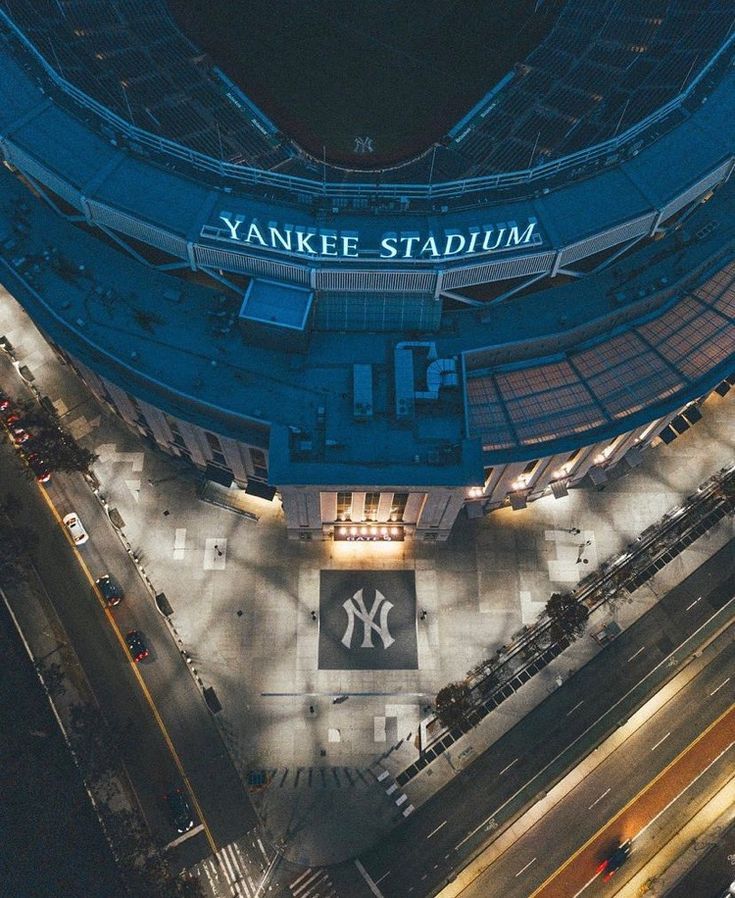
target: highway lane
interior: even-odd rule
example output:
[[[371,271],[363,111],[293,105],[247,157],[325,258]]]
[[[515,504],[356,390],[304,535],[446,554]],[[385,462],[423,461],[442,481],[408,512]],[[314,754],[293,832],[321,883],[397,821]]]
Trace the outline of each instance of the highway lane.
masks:
[[[519,837],[486,871],[461,892],[462,898],[525,898],[533,894],[542,898],[570,898],[592,877],[597,866],[619,842],[635,837],[658,810],[643,793],[652,781],[701,736],[705,729],[733,706],[735,684],[732,679],[722,686],[735,672],[735,645],[730,634],[723,649],[702,671],[644,723],[561,801],[527,832]],[[729,777],[735,754],[731,749],[718,768],[720,774]],[[721,735],[725,746],[735,738],[735,713]],[[673,780],[680,776],[679,789],[688,782],[685,771],[679,770]],[[664,803],[674,797],[678,789],[673,781],[673,794],[666,793]],[[636,803],[618,818],[618,813],[637,797]],[[719,744],[713,751],[716,756],[723,747]],[[574,857],[573,862],[564,867],[570,857]],[[538,887],[553,877],[543,889]],[[600,895],[599,882],[594,892]]]
[[[638,686],[656,666],[661,682],[675,671],[664,663],[671,652],[729,601],[733,594],[735,558],[732,541],[675,589],[663,596],[657,605],[476,760],[449,785],[418,810],[385,841],[359,859],[385,898],[404,898],[413,886],[415,894],[432,894],[473,856],[494,832],[493,812],[505,806],[518,810],[561,773],[551,762],[568,746],[589,730],[588,744],[594,744],[605,732],[593,739],[595,723],[628,692],[641,688],[636,705],[655,689],[655,681],[648,690]],[[346,893],[364,894],[365,880],[347,866],[334,876],[342,881]],[[528,786],[530,780],[549,763],[548,773]],[[622,717],[630,715],[624,703],[619,708]]]
[[[47,492],[60,517],[72,510],[77,511],[91,539],[76,550],[92,577],[111,572],[126,590],[126,599],[116,608],[104,611],[93,592],[92,587],[58,520],[54,518],[36,483],[25,480],[11,447],[2,447],[3,463],[0,467],[0,496],[10,492],[18,499],[14,519],[34,529],[40,539],[35,563],[51,601],[77,651],[86,676],[114,733],[147,821],[161,844],[167,844],[176,837],[167,815],[163,793],[183,780],[175,758],[179,759],[211,834],[209,841],[201,831],[172,850],[173,863],[188,867],[257,825],[256,815],[222,742],[218,730],[162,618],[102,508],[85,483],[76,475],[55,474]],[[134,628],[143,632],[152,654],[137,667],[146,690],[142,688],[115,628],[116,624],[122,634]],[[161,725],[154,718],[159,713]]]

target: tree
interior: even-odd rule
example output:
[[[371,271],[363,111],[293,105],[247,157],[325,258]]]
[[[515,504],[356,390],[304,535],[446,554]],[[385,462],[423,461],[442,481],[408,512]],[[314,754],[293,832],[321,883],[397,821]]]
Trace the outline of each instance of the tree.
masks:
[[[20,403],[23,427],[32,435],[26,446],[27,450],[38,454],[43,459],[50,470],[71,472],[76,471],[86,472],[96,458],[95,454],[77,444],[72,436],[60,427],[56,419],[47,411],[30,400]]]
[[[29,444],[31,450],[41,456],[51,471],[58,471],[71,472],[75,471],[86,472],[96,458],[95,454],[79,445],[70,435],[55,425],[41,428],[33,434]]]
[[[470,707],[471,690],[466,682],[458,682],[447,685],[437,695],[435,703],[435,709],[437,717],[444,726],[451,729],[462,721]]]
[[[588,608],[570,593],[553,593],[546,605],[546,611],[551,621],[551,637],[556,641],[564,637],[575,639],[584,632],[589,614]]]

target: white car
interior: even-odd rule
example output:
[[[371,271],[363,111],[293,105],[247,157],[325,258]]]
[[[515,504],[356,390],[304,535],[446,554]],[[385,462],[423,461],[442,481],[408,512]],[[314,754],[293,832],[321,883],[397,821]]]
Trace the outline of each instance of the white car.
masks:
[[[67,529],[75,544],[78,545],[85,543],[89,538],[87,533],[81,522],[76,514],[72,512],[68,514],[63,518],[63,522]]]

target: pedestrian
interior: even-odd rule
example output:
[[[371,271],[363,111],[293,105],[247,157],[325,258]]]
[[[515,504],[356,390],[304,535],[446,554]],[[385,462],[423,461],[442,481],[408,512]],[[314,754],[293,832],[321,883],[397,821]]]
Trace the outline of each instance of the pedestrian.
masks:
[[[309,709],[310,714],[314,714],[315,713],[315,709],[313,705],[311,705],[310,704]]]
[[[421,621],[425,620],[427,616],[427,612],[426,611],[422,609],[420,613],[420,619]]]
[[[315,611],[313,610],[310,612],[312,621],[317,621],[317,616]]]

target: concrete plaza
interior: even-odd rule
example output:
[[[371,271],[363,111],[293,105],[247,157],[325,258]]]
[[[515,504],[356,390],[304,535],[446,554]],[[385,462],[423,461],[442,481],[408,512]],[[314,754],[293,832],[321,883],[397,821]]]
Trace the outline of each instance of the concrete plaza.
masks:
[[[96,401],[49,347],[11,297],[0,292],[0,332],[10,340],[19,366],[26,366],[41,394],[49,396],[70,432],[100,456],[94,467],[102,495],[124,520],[123,533],[156,592],[165,592],[172,606],[174,634],[203,684],[214,687],[223,708],[217,717],[236,766],[245,779],[250,771],[268,771],[272,785],[253,796],[275,839],[287,832],[297,845],[293,859],[314,862],[308,839],[294,836],[320,817],[342,819],[345,833],[338,854],[360,849],[395,820],[396,809],[367,768],[397,740],[414,734],[438,690],[507,643],[522,626],[534,621],[552,592],[569,588],[606,558],[616,554],[715,471],[734,460],[735,421],[733,396],[712,396],[704,406],[702,420],[673,443],[646,451],[641,466],[610,482],[603,490],[575,489],[564,499],[543,498],[521,511],[501,510],[479,521],[460,520],[448,544],[313,542],[288,542],[278,502],[242,497],[242,515],[197,498],[198,473],[144,444]],[[402,660],[391,668],[369,660],[340,667],[346,635],[345,607],[367,582],[365,608],[381,592],[381,574],[396,576],[402,571],[410,614],[389,637],[403,639]],[[353,642],[368,658],[358,612]],[[325,600],[324,583],[336,583],[334,596]],[[382,652],[380,633],[374,632],[373,647]]]

